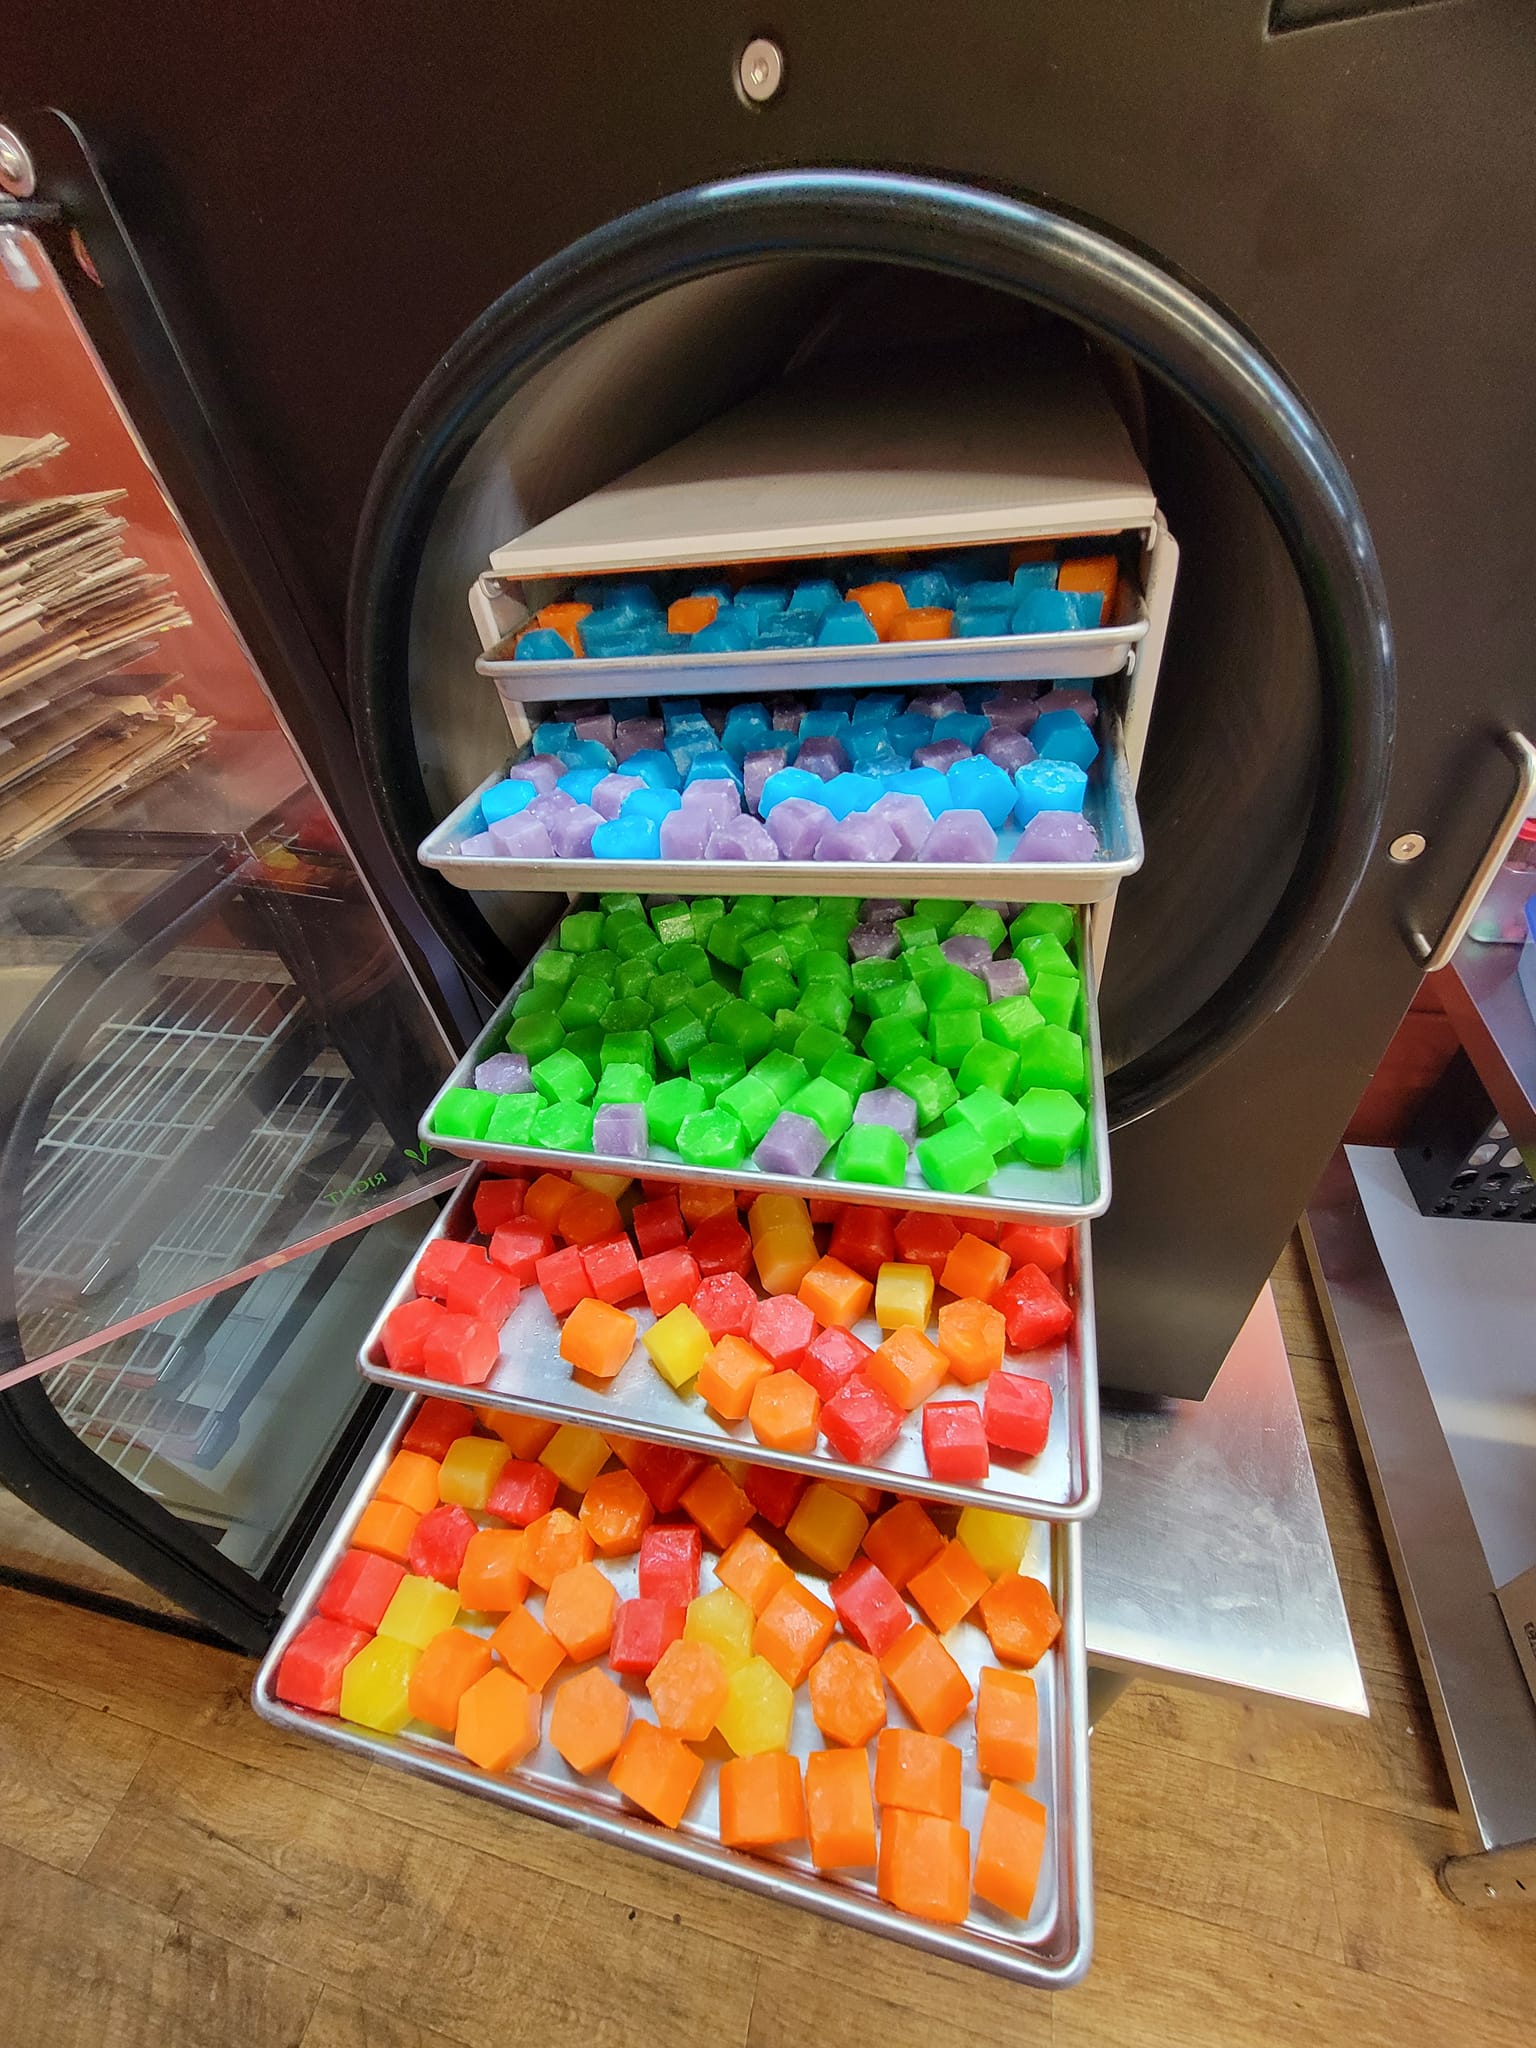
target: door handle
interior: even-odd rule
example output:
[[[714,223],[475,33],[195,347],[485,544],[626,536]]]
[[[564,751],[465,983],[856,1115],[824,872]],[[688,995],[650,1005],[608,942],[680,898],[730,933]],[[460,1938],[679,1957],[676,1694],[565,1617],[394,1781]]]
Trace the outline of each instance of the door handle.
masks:
[[[1492,838],[1437,943],[1432,943],[1421,931],[1412,928],[1407,940],[1426,975],[1444,969],[1464,940],[1489,882],[1506,858],[1526,817],[1536,808],[1536,748],[1522,732],[1509,731],[1501,741],[1517,770],[1516,788]]]

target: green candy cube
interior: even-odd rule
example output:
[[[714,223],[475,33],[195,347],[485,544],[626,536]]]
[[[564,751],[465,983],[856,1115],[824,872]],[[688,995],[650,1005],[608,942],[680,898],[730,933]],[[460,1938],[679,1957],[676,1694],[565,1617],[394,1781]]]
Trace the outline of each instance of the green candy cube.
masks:
[[[895,1188],[905,1184],[908,1161],[907,1146],[900,1134],[890,1126],[878,1124],[853,1125],[842,1139],[833,1162],[833,1177],[840,1182],[857,1182]]]
[[[653,1015],[651,1005],[640,996],[612,1000],[599,1019],[605,1037],[647,1031]]]
[[[663,947],[693,942],[696,935],[690,904],[684,902],[668,902],[655,905],[651,913],[652,926]]]
[[[1021,1092],[1033,1088],[1059,1089],[1079,1097],[1086,1092],[1086,1069],[1083,1042],[1079,1036],[1061,1026],[1046,1023],[1025,1034],[1018,1046],[1017,1087]]]
[[[800,991],[793,974],[775,961],[754,961],[743,970],[740,983],[740,994],[743,999],[770,1015],[779,1008],[793,1007],[798,1000]]]
[[[855,1050],[861,1049],[869,1021],[855,1012],[850,1018],[844,1029],[844,1034]]]
[[[599,905],[602,911],[612,917],[627,913],[644,916],[644,908],[641,896],[632,892],[610,892],[599,896]]]
[[[660,1015],[669,1010],[686,1005],[695,985],[686,974],[675,972],[655,972],[646,994],[655,1014]]]
[[[809,1071],[804,1062],[789,1052],[772,1049],[760,1059],[752,1070],[751,1077],[771,1090],[778,1104],[782,1106],[809,1079]]]
[[[956,1073],[956,1083],[963,1096],[984,1087],[1006,1099],[1014,1093],[1019,1059],[1014,1051],[983,1036],[964,1056]]]
[[[717,1011],[732,999],[727,990],[717,982],[711,981],[691,988],[686,998],[686,1007],[703,1020],[707,1027]]]
[[[531,1066],[531,1077],[539,1093],[546,1101],[568,1103],[584,1103],[590,1100],[594,1091],[594,1080],[583,1060],[566,1045]]]
[[[809,924],[798,924],[778,932],[778,944],[788,958],[791,970],[798,975],[805,960],[819,950],[817,936]]]
[[[794,1054],[796,1042],[805,1025],[797,1010],[785,1008],[775,1012],[772,1022],[772,1037],[770,1050]]]
[[[748,1067],[768,1051],[774,1040],[774,1027],[768,1016],[753,1004],[738,997],[729,999],[718,1008],[711,1020],[708,1036],[715,1042],[739,1052]]]
[[[928,1046],[924,1034],[909,1017],[880,1018],[870,1024],[863,1043],[863,1055],[872,1061],[883,1078],[889,1082],[898,1070],[925,1055]]]
[[[837,924],[846,935],[862,920],[862,910],[860,900],[843,897],[824,897],[817,900],[816,921]]]
[[[534,1090],[522,1093],[499,1097],[485,1133],[486,1142],[509,1146],[526,1146],[533,1142],[533,1123],[545,1106],[542,1098]]]
[[[1016,1107],[1020,1130],[1019,1151],[1030,1166],[1049,1168],[1060,1167],[1081,1145],[1087,1124],[1086,1110],[1074,1097],[1058,1089],[1033,1086],[1022,1094]]]
[[[748,964],[769,960],[790,972],[793,957],[785,944],[785,936],[771,926],[747,935],[742,942],[743,959]]]
[[[673,946],[665,946],[656,965],[664,971],[675,971],[685,976],[693,986],[710,983],[713,973],[709,958],[704,948],[695,941]]]
[[[1022,1039],[1044,1021],[1027,995],[1008,997],[989,1005],[981,1014],[983,1037],[1016,1052]]]
[[[923,992],[930,1010],[936,1013],[951,1010],[982,1010],[987,1006],[988,997],[985,983],[961,967],[946,962],[946,969],[942,976],[935,972],[928,980]]]
[[[807,1023],[802,1014],[800,1031],[794,1046],[795,1055],[802,1061],[813,1076],[819,1075],[827,1063],[837,1052],[847,1049],[847,1040],[841,1033],[823,1024],[813,1021]]]
[[[797,1006],[801,1015],[807,1022],[821,1025],[840,1034],[844,1032],[853,1014],[852,998],[848,992],[829,982],[816,982],[800,998]]]
[[[938,1123],[958,1098],[958,1091],[952,1076],[942,1067],[924,1057],[909,1063],[891,1077],[891,1085],[911,1097],[917,1107],[919,1127],[923,1127]]]
[[[592,1025],[567,1034],[564,1047],[583,1062],[595,1080],[601,1070],[601,1053],[604,1042],[604,1035],[600,1025]]]
[[[818,914],[818,899],[807,897],[789,897],[774,900],[771,915],[771,922],[782,930],[811,923]]]
[[[1023,939],[1016,948],[1016,955],[1022,961],[1032,985],[1041,976],[1052,975],[1075,979],[1078,972],[1071,956],[1057,939],[1047,934]]]
[[[995,1160],[973,1128],[964,1122],[950,1125],[929,1136],[919,1138],[915,1148],[919,1168],[927,1185],[937,1191],[952,1194],[969,1193],[984,1185],[995,1171]]]
[[[745,896],[736,900],[733,912],[740,920],[743,931],[750,934],[765,929],[771,922],[777,898],[761,896]]]
[[[714,1107],[729,1112],[741,1126],[750,1145],[755,1146],[762,1138],[778,1114],[781,1106],[781,1099],[772,1085],[760,1078],[766,1058],[757,1068],[721,1092]],[[781,1057],[771,1053],[767,1059]]]
[[[1078,1015],[1081,991],[1078,979],[1044,973],[1031,979],[1028,992],[1030,999],[1048,1024],[1074,1028]]]
[[[785,1106],[788,1111],[805,1117],[816,1124],[831,1144],[836,1142],[852,1123],[853,1103],[846,1091],[827,1079],[824,1073],[810,1081],[793,1096]]]
[[[713,927],[725,914],[724,901],[719,897],[692,898],[689,906],[694,929],[694,938],[701,945],[706,945],[708,936]]]
[[[923,899],[913,903],[911,914],[913,918],[929,924],[941,939],[948,936],[955,921],[968,906],[958,901],[943,899]]]
[[[569,1030],[576,1030],[601,1021],[612,998],[611,990],[601,980],[583,975],[572,982],[557,1012],[560,1022]]]
[[[695,1082],[685,1076],[679,1076],[654,1086],[646,1102],[649,1133],[654,1142],[675,1150],[679,1131],[686,1117],[708,1108],[704,1092]]]
[[[600,1054],[600,1070],[615,1064],[633,1064],[642,1066],[649,1072],[654,1069],[655,1047],[647,1029],[638,1029],[604,1036]]]
[[[534,982],[548,984],[562,990],[569,987],[578,970],[578,962],[574,954],[546,946],[536,955],[532,964],[531,975]]]
[[[533,1142],[551,1151],[591,1152],[595,1111],[585,1103],[563,1101],[550,1103],[535,1115],[530,1129]]]
[[[565,1028],[552,1011],[518,1017],[508,1030],[506,1040],[508,1050],[524,1054],[532,1063],[550,1055],[563,1045],[566,1035]]]
[[[1008,929],[999,912],[979,906],[972,906],[964,911],[951,928],[950,937],[971,936],[984,940],[995,954],[1008,936]]]
[[[660,952],[662,943],[650,927],[640,923],[628,923],[612,938],[613,949],[623,962],[654,959]]]
[[[638,998],[646,1001],[649,1008],[649,989],[654,976],[650,961],[645,958],[620,958],[612,981],[616,999],[625,1000]]]
[[[705,1168],[728,1169],[738,1165],[745,1156],[747,1145],[747,1134],[738,1120],[727,1108],[717,1108],[691,1113],[682,1123],[675,1148],[687,1164]]]
[[[873,1062],[851,1051],[842,1051],[833,1055],[824,1065],[820,1078],[833,1083],[840,1088],[855,1102],[875,1085],[879,1073]]]
[[[485,1137],[489,1123],[499,1097],[492,1093],[471,1088],[456,1087],[446,1090],[433,1110],[432,1131],[440,1137],[479,1140]]]
[[[951,1126],[964,1122],[973,1130],[994,1159],[1001,1157],[1019,1138],[1019,1122],[1015,1110],[1002,1096],[989,1089],[981,1088],[964,1095],[945,1115],[945,1124]]]
[[[513,1016],[519,1018],[526,1015],[553,1014],[557,1011],[562,992],[552,985],[544,983],[532,983],[515,998],[512,1008]]]
[[[980,1013],[975,1009],[941,1011],[934,1013],[930,1021],[929,1036],[933,1057],[939,1064],[953,1071],[958,1070],[967,1052],[983,1042]]]
[[[894,929],[903,953],[934,943],[935,924],[931,915],[923,914],[927,906],[919,906],[913,914],[896,922]]]
[[[915,948],[904,954],[898,963],[908,978],[926,998],[929,989],[949,974],[953,965],[944,955],[937,943],[930,943]]]
[[[851,991],[853,984],[851,967],[842,951],[821,947],[813,947],[795,964],[795,973],[800,986],[805,990],[817,984],[827,983],[843,991]]]
[[[928,1007],[923,994],[909,979],[873,990],[867,997],[867,1014],[873,1019],[906,1018],[921,1022],[927,1019]]]
[[[594,1109],[612,1104],[644,1102],[652,1091],[653,1080],[649,1069],[637,1063],[620,1062],[611,1064],[602,1070],[593,1101]]]
[[[708,1104],[713,1108],[722,1091],[745,1075],[745,1063],[741,1054],[732,1048],[717,1044],[708,1044],[688,1061],[688,1076],[704,1090]]]
[[[1075,937],[1077,918],[1073,907],[1065,903],[1049,902],[1024,906],[1008,927],[1008,937],[1015,950],[1025,938],[1046,935],[1052,936],[1065,947],[1070,947]]]
[[[687,1006],[680,1004],[655,1019],[650,1028],[661,1062],[675,1075],[684,1072],[691,1057],[708,1043],[709,1033],[704,1022]]]
[[[712,925],[705,943],[707,952],[724,965],[738,970],[744,967],[747,961],[744,944],[755,928],[743,919],[744,902],[726,913]]]
[[[905,961],[898,959],[889,960],[872,957],[852,962],[850,969],[850,983],[856,997],[869,990],[898,983],[905,978],[907,971]]]
[[[614,976],[620,963],[618,955],[605,945],[579,958],[579,974],[597,978],[611,989]]]

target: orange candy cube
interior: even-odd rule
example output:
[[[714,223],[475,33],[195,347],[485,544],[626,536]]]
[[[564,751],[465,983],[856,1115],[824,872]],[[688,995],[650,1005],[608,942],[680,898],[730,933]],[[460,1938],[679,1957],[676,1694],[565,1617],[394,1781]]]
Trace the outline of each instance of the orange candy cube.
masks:
[[[565,1658],[563,1648],[524,1606],[516,1606],[509,1611],[490,1638],[491,1648],[510,1672],[535,1692],[541,1692]]]
[[[990,1787],[979,1837],[975,1873],[975,1890],[979,1897],[1020,1919],[1026,1918],[1032,1907],[1045,1845],[1047,1822],[1046,1808],[1025,1792],[997,1781]]]
[[[673,1829],[681,1822],[704,1765],[679,1739],[646,1720],[633,1721],[609,1772],[609,1781],[627,1798],[663,1825]]]
[[[524,1199],[523,1217],[536,1222],[551,1233],[557,1229],[561,1213],[577,1192],[569,1181],[560,1175],[546,1173],[538,1176],[529,1187]]]
[[[557,1575],[547,1593],[543,1618],[544,1627],[574,1662],[584,1662],[606,1651],[610,1642],[617,1595],[614,1585],[596,1564],[587,1561]]]
[[[1056,588],[1061,591],[1102,593],[1104,600],[1102,622],[1110,622],[1118,581],[1118,566],[1114,555],[1080,557],[1063,561],[1058,570]]]
[[[719,600],[713,594],[678,598],[672,602],[667,611],[667,629],[669,633],[690,635],[713,622],[719,609]]]
[[[468,1543],[460,1569],[458,1591],[462,1607],[489,1613],[505,1613],[524,1602],[530,1582],[523,1565],[523,1531],[488,1528],[477,1532]]]
[[[814,1750],[806,1760],[804,1782],[806,1830],[814,1866],[823,1870],[864,1868],[875,1864],[877,1852],[875,1813],[870,1789],[867,1759],[862,1749]]]
[[[881,1670],[912,1720],[927,1734],[943,1736],[971,1704],[971,1688],[958,1664],[935,1634],[921,1624],[916,1624],[880,1659]]]
[[[918,1328],[906,1324],[894,1330],[860,1367],[865,1376],[902,1408],[909,1411],[929,1397],[943,1383],[949,1368],[945,1355]]]
[[[882,1811],[877,1871],[878,1896],[900,1910],[926,1920],[959,1925],[968,1917],[970,1901],[970,1841],[966,1829],[957,1821],[897,1808]]]
[[[451,1734],[455,1729],[462,1695],[494,1667],[489,1643],[463,1629],[449,1628],[436,1635],[423,1651],[409,1679],[408,1701],[411,1716]]]
[[[828,1645],[836,1628],[836,1612],[802,1585],[798,1579],[792,1579],[775,1593],[757,1620],[752,1641],[753,1654],[764,1658],[793,1689],[801,1684]]]
[[[534,1520],[523,1533],[523,1568],[534,1583],[547,1591],[559,1573],[591,1560],[595,1547],[592,1538],[576,1519],[563,1509],[555,1508]]]
[[[572,1769],[586,1776],[613,1761],[624,1739],[630,1717],[629,1700],[621,1687],[604,1672],[594,1668],[566,1678],[556,1694],[547,1732],[550,1743]]]
[[[560,1209],[557,1227],[559,1235],[569,1244],[581,1246],[617,1235],[624,1228],[617,1206],[610,1195],[589,1188],[573,1187],[570,1197]]]
[[[1006,1341],[1006,1323],[1003,1314],[980,1300],[966,1299],[945,1304],[939,1311],[937,1321],[937,1345],[947,1360],[952,1377],[963,1384],[976,1384],[1002,1365]]]
[[[889,638],[891,629],[898,617],[908,609],[906,597],[899,584],[892,582],[876,582],[852,588],[847,593],[849,600],[859,604],[883,641]]]
[[[717,1579],[747,1602],[755,1616],[760,1616],[778,1591],[794,1581],[794,1573],[772,1546],[750,1529],[744,1529],[719,1559],[715,1569]]]
[[[937,1632],[944,1634],[959,1623],[988,1591],[992,1582],[964,1544],[952,1538],[937,1555],[911,1577],[907,1590]]]
[[[713,1184],[684,1184],[675,1189],[681,1214],[690,1231],[701,1223],[716,1215],[735,1216],[737,1209],[736,1191]]]
[[[921,1503],[909,1497],[899,1501],[873,1523],[864,1539],[863,1549],[898,1592],[905,1590],[913,1574],[943,1549],[944,1538]]]
[[[720,1463],[709,1463],[690,1483],[681,1496],[680,1504],[698,1526],[714,1549],[724,1551],[751,1521],[754,1512],[751,1501]]]
[[[578,1302],[562,1328],[559,1347],[560,1356],[576,1370],[605,1381],[614,1378],[630,1359],[637,1336],[637,1321],[624,1311],[594,1297]]]
[[[375,1498],[365,1508],[356,1525],[351,1538],[352,1547],[385,1557],[403,1565],[407,1562],[414,1532],[421,1519],[419,1512],[400,1503]]]
[[[940,1284],[955,1296],[987,1302],[1009,1276],[1010,1264],[1007,1254],[971,1232],[966,1232],[950,1251],[940,1276]]]
[[[718,1783],[720,1840],[725,1846],[760,1847],[801,1839],[806,1833],[806,1811],[799,1761],[786,1751],[769,1751],[754,1755],[734,1757],[721,1765]]]
[[[816,1448],[821,1404],[818,1394],[797,1372],[786,1370],[761,1379],[753,1389],[747,1417],[758,1441],[766,1448],[788,1453],[805,1454]]]
[[[873,1299],[874,1284],[836,1258],[826,1255],[808,1270],[797,1288],[798,1297],[824,1327],[850,1328],[864,1315]]]
[[[377,1487],[375,1498],[407,1506],[422,1515],[438,1504],[439,1461],[415,1452],[401,1450],[395,1455]]]
[[[1032,1668],[1057,1640],[1063,1626],[1049,1591],[1039,1580],[1014,1573],[997,1579],[980,1598],[980,1614],[994,1653],[1002,1662]]]
[[[951,1821],[960,1819],[962,1794],[962,1754],[957,1746],[917,1730],[887,1728],[880,1733],[876,1744],[875,1797],[882,1808],[896,1808],[932,1814]]]
[[[540,1738],[540,1700],[538,1694],[504,1668],[493,1668],[462,1693],[454,1735],[455,1746],[470,1761],[487,1772],[503,1773],[517,1766],[537,1745]]]
[[[975,1720],[977,1765],[984,1775],[1029,1784],[1038,1769],[1038,1702],[1034,1680],[1022,1673],[987,1667],[980,1672]]]
[[[696,1742],[707,1741],[728,1698],[729,1681],[723,1660],[711,1645],[681,1638],[669,1645],[645,1680],[661,1727],[681,1739]]]
[[[946,639],[950,634],[953,615],[951,610],[939,607],[919,607],[910,609],[896,617],[885,637],[892,642]]]
[[[622,1468],[602,1474],[591,1482],[583,1498],[578,1520],[602,1557],[630,1556],[639,1550],[642,1537],[654,1516],[653,1504],[631,1472]]]
[[[886,1725],[887,1701],[879,1664],[873,1656],[850,1642],[840,1640],[832,1643],[809,1673],[808,1687],[813,1716],[820,1732],[832,1742],[861,1750]]]
[[[854,1503],[867,1515],[873,1514],[879,1506],[885,1491],[882,1487],[840,1479],[825,1482]]]
[[[538,1417],[518,1415],[489,1408],[478,1408],[474,1412],[481,1424],[502,1440],[516,1458],[528,1461],[536,1461],[557,1432],[558,1424]]]
[[[696,1390],[716,1413],[728,1420],[741,1420],[747,1416],[755,1387],[773,1373],[770,1360],[744,1339],[729,1333],[720,1338],[698,1373]]]

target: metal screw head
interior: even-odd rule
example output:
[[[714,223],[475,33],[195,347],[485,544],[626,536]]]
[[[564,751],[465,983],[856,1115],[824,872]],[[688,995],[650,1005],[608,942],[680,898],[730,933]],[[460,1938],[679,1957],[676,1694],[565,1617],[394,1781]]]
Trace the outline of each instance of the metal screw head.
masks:
[[[783,53],[778,45],[768,38],[759,37],[750,41],[741,54],[737,68],[737,84],[742,97],[751,104],[762,104],[772,99],[782,88],[785,66]]]
[[[28,150],[12,129],[0,123],[0,190],[17,199],[27,199],[33,196],[36,190],[35,168]]]
[[[1420,857],[1426,849],[1427,842],[1424,836],[1417,832],[1408,832],[1395,838],[1388,848],[1389,858],[1394,862],[1400,864],[1410,863]]]

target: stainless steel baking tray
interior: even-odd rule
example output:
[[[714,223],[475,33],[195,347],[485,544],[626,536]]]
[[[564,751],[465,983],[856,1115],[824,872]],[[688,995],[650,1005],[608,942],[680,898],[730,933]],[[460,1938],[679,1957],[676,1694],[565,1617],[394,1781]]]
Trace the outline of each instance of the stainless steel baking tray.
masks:
[[[808,1454],[765,1451],[746,1423],[722,1420],[696,1392],[677,1393],[656,1371],[641,1346],[613,1381],[597,1382],[576,1375],[558,1352],[560,1325],[537,1288],[527,1289],[501,1332],[501,1356],[488,1381],[468,1392],[475,1403],[681,1445],[718,1458],[744,1457],[819,1477],[888,1486],[925,1498],[980,1505],[1055,1520],[1079,1519],[1095,1512],[1101,1487],[1096,1345],[1088,1228],[1080,1226],[1067,1272],[1077,1317],[1069,1339],[1044,1351],[1014,1355],[1014,1362],[1050,1385],[1054,1402],[1046,1449],[1030,1460],[998,1453],[986,1478],[971,1484],[933,1480],[922,1450],[922,1405],[910,1414],[896,1443],[871,1465],[845,1461],[824,1444]],[[465,1388],[390,1370],[380,1335],[389,1312],[414,1297],[414,1259],[383,1306],[359,1353],[359,1367],[367,1378],[400,1388],[463,1400]],[[479,1173],[468,1175],[424,1242],[474,1236],[473,1201]],[[982,1390],[947,1382],[932,1399],[980,1398]],[[624,1304],[643,1332],[655,1320],[643,1300]],[[869,1317],[854,1329],[873,1348],[883,1335]]]
[[[593,1152],[569,1152],[437,1136],[431,1129],[436,1104],[449,1089],[472,1086],[475,1065],[503,1046],[514,1003],[532,977],[531,963],[469,1052],[460,1060],[423,1114],[418,1131],[424,1142],[457,1157],[491,1163],[609,1171],[751,1189],[784,1189],[810,1196],[940,1210],[950,1214],[1028,1216],[1056,1222],[1081,1221],[1104,1213],[1111,1193],[1101,1042],[1091,955],[1080,916],[1078,957],[1083,963],[1084,1034],[1089,1066],[1088,1125],[1082,1150],[1060,1168],[1044,1169],[1013,1162],[1000,1167],[985,1188],[963,1196],[932,1189],[921,1179],[914,1155],[909,1156],[907,1186],[897,1189],[839,1181],[824,1172],[808,1177],[768,1174],[747,1160],[729,1170],[693,1167],[675,1153],[654,1145],[644,1161]],[[896,894],[891,869],[884,869],[888,894]]]
[[[1076,1525],[1035,1525],[1025,1569],[1048,1580],[1063,1620],[1063,1635],[1034,1671],[1039,1697],[1040,1764],[1032,1789],[1052,1816],[1036,1899],[1029,1920],[1019,1923],[978,1901],[963,1926],[938,1926],[904,1916],[878,1899],[871,1877],[817,1873],[805,1853],[752,1854],[720,1845],[714,1773],[706,1773],[682,1827],[670,1832],[626,1807],[604,1777],[579,1778],[546,1743],[508,1777],[489,1776],[470,1765],[437,1733],[416,1722],[393,1738],[287,1706],[276,1698],[275,1677],[287,1644],[313,1613],[319,1594],[408,1424],[413,1402],[371,1464],[297,1597],[257,1676],[252,1700],[259,1715],[274,1725],[558,1824],[957,1962],[971,1964],[1040,1988],[1064,1988],[1082,1979],[1091,1958],[1092,1928],[1088,1734],[1079,1533]],[[962,1818],[975,1840],[986,1791],[974,1761],[974,1730],[970,1718],[950,1733],[966,1756]],[[981,1629],[966,1621],[944,1639],[972,1684],[991,1654]],[[822,1745],[803,1686],[797,1693],[792,1747],[799,1757]],[[622,1597],[634,1591],[632,1559],[608,1563]],[[809,1567],[799,1573],[807,1587],[824,1595],[825,1577]],[[648,1704],[641,1682],[621,1679],[648,1719]],[[706,1550],[701,1588],[713,1586],[712,1559]],[[891,1724],[907,1725],[893,1698]]]

